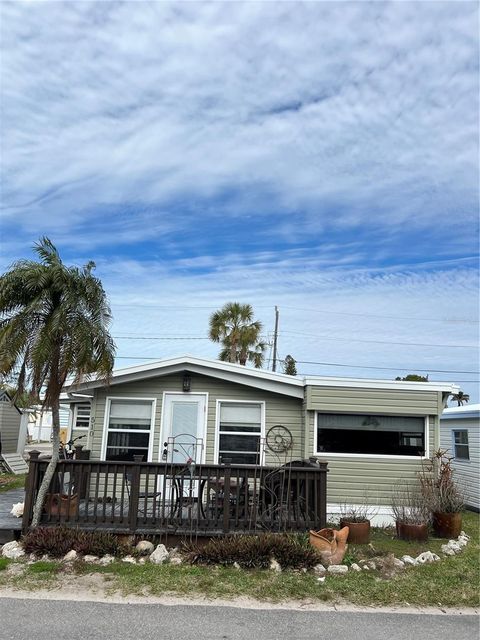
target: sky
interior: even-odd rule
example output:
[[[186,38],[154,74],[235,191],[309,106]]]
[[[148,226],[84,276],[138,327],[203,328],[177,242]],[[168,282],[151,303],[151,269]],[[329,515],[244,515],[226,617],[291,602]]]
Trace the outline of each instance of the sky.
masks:
[[[279,357],[294,356],[299,373],[391,379],[414,371],[457,384],[479,402],[479,286],[478,277],[479,165],[479,10],[477,2],[212,2],[0,2],[0,114],[1,118],[0,267],[3,272],[18,258],[32,257],[32,246],[43,235],[50,237],[67,263],[81,264],[93,259],[112,305],[118,367],[186,353],[215,358],[219,347],[207,339],[209,315],[228,301],[250,302],[271,344],[276,304],[279,309]],[[266,365],[272,367],[269,346]]]

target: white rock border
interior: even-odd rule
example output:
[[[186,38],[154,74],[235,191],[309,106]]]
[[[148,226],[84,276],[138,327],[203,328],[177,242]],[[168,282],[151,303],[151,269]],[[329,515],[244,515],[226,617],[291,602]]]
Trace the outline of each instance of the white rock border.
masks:
[[[164,544],[160,544],[152,551],[151,543],[143,545],[138,544],[136,550],[147,554],[139,558],[129,555],[117,560],[125,563],[136,564],[145,564],[147,560],[153,564],[161,565],[167,562],[174,564],[181,564],[182,560],[177,548],[168,551]],[[317,576],[317,582],[324,583],[326,575],[344,575],[350,572],[372,571],[378,569],[374,559],[369,560],[365,559],[358,564],[354,562],[351,566],[345,565],[331,565],[325,568],[321,563],[313,567],[313,574]],[[393,566],[399,570],[411,567],[437,562],[441,560],[439,555],[427,550],[415,558],[409,555],[403,555],[401,559],[393,557]],[[56,559],[67,563],[78,560],[102,566],[106,566],[116,560],[112,555],[107,555],[100,557],[88,554],[82,557],[72,549],[61,559]],[[470,541],[470,537],[462,530],[458,537],[441,546],[441,551],[444,557],[457,555],[463,551]],[[18,540],[0,545],[0,556],[21,562],[27,558],[24,550]],[[269,569],[275,572],[282,572],[281,565],[272,557]],[[40,558],[33,558],[34,554],[30,554],[28,563],[36,562]],[[39,560],[54,560],[44,554]],[[235,563],[233,568],[240,569],[239,564]]]

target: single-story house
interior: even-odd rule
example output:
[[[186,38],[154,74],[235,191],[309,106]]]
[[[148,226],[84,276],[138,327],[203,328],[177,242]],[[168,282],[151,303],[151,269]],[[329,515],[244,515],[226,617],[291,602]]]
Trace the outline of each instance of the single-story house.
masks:
[[[340,503],[359,504],[365,497],[383,520],[389,518],[392,489],[400,480],[413,479],[421,467],[422,459],[431,455],[440,445],[439,421],[450,394],[458,391],[457,385],[441,382],[419,382],[310,376],[292,376],[219,361],[186,356],[118,369],[113,373],[109,386],[96,379],[66,388],[62,401],[70,402],[69,436],[86,436],[81,442],[91,453],[91,460],[124,461],[139,456],[149,462],[180,461],[188,457],[197,462],[217,464],[228,459],[233,464],[281,465],[288,462],[313,458],[328,463],[328,513],[338,513]],[[175,443],[180,434],[196,444],[188,449]]]
[[[454,456],[453,464],[455,471],[455,476],[461,486],[465,489],[467,506],[473,510],[480,511],[480,404],[472,404],[445,409],[440,419],[440,444],[442,449],[447,449],[450,455]]]

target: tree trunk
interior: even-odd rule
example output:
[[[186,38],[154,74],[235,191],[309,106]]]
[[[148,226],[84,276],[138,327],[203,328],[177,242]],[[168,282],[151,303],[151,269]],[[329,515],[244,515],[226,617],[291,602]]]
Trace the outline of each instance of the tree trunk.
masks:
[[[31,526],[36,527],[39,525],[41,516],[47,493],[59,459],[60,437],[59,401],[58,399],[57,399],[53,404],[51,408],[52,412],[52,423],[53,447],[51,460],[47,468],[38,492],[33,511],[33,516]]]

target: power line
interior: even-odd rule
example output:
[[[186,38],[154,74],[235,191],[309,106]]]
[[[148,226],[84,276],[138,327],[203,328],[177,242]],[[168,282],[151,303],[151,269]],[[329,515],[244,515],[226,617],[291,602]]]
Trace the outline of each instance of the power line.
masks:
[[[361,365],[357,365],[334,363],[310,361],[305,361],[295,360],[299,364],[308,364],[347,368],[367,369],[378,370],[389,370],[399,372],[408,370],[409,371],[418,371],[424,373],[443,373],[447,374],[454,373],[463,373],[467,374],[480,375],[480,371],[447,370],[439,370],[428,368],[418,368],[398,366],[399,367],[384,367]],[[165,356],[116,356],[116,359],[143,360],[160,360]],[[281,359],[277,359],[277,361],[281,361]],[[476,382],[475,380],[470,382]]]
[[[389,341],[373,340],[368,340],[357,338],[344,338],[336,336],[331,336],[323,335],[323,336],[292,331],[280,331],[280,334],[287,334],[296,335],[315,338],[321,340],[356,342],[383,344],[394,345],[411,346],[434,347],[459,348],[477,348],[479,345],[458,345],[434,343],[422,343]]]
[[[436,318],[422,317],[390,315],[368,314],[348,312],[340,312],[328,310],[323,310],[311,308],[302,308],[284,305],[282,304],[282,308],[318,313],[362,317],[373,317],[383,319],[392,319],[396,320],[399,319],[423,321],[436,321],[452,323],[465,323],[478,324],[479,320],[474,320],[462,318],[454,318],[450,319],[446,318]]]
[[[289,306],[282,304],[282,308],[294,310],[325,314],[358,317],[370,317],[382,319],[392,319],[396,320],[400,319],[432,322],[431,321],[451,323],[459,323],[478,324],[480,321],[464,318],[453,318],[423,317],[391,315],[386,315],[362,313],[346,312]],[[160,309],[217,309],[219,305],[157,305],[153,304],[149,305],[132,303],[117,303],[111,302],[112,306],[117,307],[129,308]],[[275,305],[255,305],[255,308],[262,309],[270,309]]]
[[[111,336],[115,339],[136,340],[209,340],[209,337],[191,336],[132,336]]]
[[[449,370],[439,370],[428,368],[423,368],[401,367],[402,366],[394,367],[381,367],[375,366],[357,365],[334,363],[310,361],[304,361],[296,360],[297,363],[304,364],[312,364],[316,365],[340,367],[365,369],[388,370],[397,371],[410,370],[430,373],[462,373],[480,375],[480,371]]]

